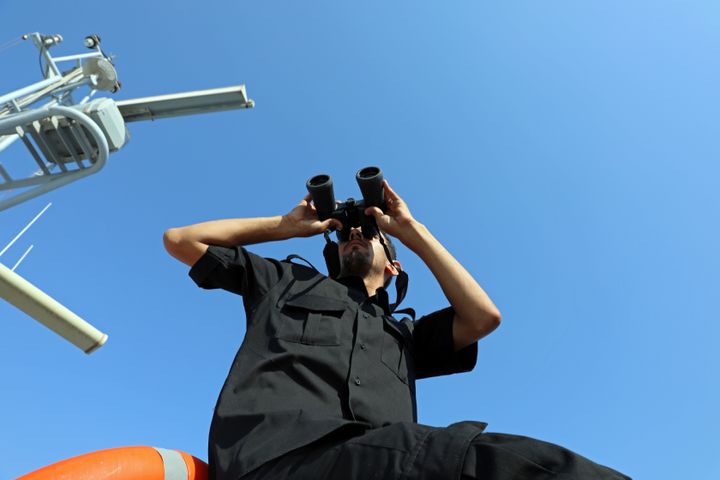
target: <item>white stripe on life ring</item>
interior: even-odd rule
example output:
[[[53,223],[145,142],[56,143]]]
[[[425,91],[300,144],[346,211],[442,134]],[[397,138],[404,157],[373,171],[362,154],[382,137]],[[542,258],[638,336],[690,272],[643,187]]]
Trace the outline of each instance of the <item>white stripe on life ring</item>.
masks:
[[[188,480],[188,469],[182,456],[178,451],[161,448],[153,447],[161,456],[164,466],[164,480]]]

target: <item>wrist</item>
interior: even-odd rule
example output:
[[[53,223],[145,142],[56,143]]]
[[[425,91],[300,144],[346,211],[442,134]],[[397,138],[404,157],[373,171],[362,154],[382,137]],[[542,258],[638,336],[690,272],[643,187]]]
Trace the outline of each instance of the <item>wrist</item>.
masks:
[[[283,239],[287,239],[302,236],[298,222],[289,215],[281,215],[279,219],[277,227],[278,232]]]
[[[414,251],[419,247],[423,240],[429,233],[428,229],[424,225],[413,218],[400,228],[397,237],[403,245]]]

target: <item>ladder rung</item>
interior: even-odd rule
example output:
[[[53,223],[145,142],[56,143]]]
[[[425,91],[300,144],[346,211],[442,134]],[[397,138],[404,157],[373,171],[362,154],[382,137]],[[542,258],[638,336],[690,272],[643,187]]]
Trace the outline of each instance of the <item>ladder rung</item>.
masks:
[[[25,134],[21,138],[23,142],[28,149],[38,165],[46,176],[51,174],[44,162],[41,158],[34,146],[27,137]],[[30,134],[36,141],[39,145],[37,138],[35,135],[33,130],[30,130]]]

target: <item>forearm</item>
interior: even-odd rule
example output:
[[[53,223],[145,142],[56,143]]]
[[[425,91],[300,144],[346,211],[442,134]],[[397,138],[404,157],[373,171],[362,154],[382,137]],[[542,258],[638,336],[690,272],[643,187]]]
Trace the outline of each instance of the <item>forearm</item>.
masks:
[[[163,239],[165,247],[170,254],[179,260],[189,265],[193,265],[207,249],[207,245],[216,245],[230,247],[287,239],[296,235],[291,223],[283,215],[274,217],[242,218],[210,221],[177,228],[168,229],[165,233]]]
[[[217,245],[229,247],[240,245],[247,245],[291,238],[293,234],[283,216],[273,217],[243,218],[208,221],[183,227],[168,229],[167,234],[177,236],[181,241],[197,242],[209,245]]]
[[[413,220],[404,229],[401,242],[421,258],[434,275],[456,313],[455,321],[459,324],[454,326],[457,334],[466,338],[461,344],[471,343],[493,331],[500,323],[501,316],[499,311],[487,294],[470,274],[445,248],[430,232],[425,226]],[[456,343],[460,340],[456,337]]]
[[[321,233],[332,227],[341,228],[342,224],[336,219],[319,220],[315,208],[310,204],[311,196],[307,194],[287,215],[268,217],[216,220],[178,228],[171,228],[164,233],[163,240],[167,251],[177,259],[191,266],[205,253],[209,244],[229,247],[281,240],[296,237],[306,237]]]

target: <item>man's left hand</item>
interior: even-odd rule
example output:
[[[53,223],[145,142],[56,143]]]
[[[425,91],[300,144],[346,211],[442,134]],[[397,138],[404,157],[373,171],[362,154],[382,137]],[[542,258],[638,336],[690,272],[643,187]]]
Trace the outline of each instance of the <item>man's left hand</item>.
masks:
[[[409,225],[415,221],[407,205],[395,191],[391,188],[386,180],[383,183],[385,197],[386,209],[385,214],[379,207],[369,207],[365,210],[365,214],[375,216],[379,229],[403,241],[403,233]]]

